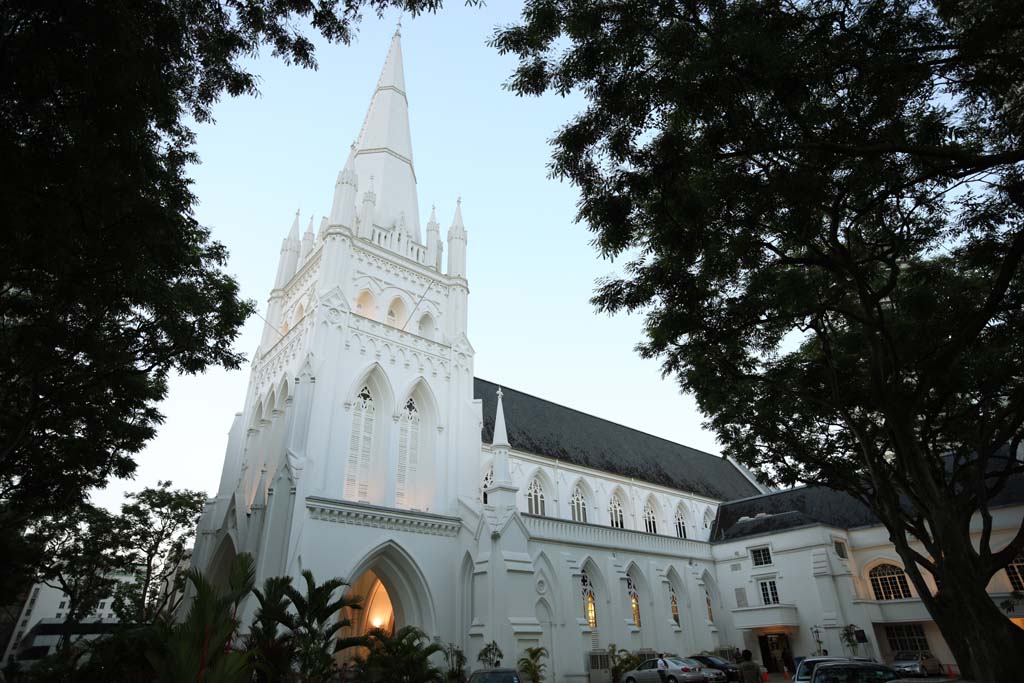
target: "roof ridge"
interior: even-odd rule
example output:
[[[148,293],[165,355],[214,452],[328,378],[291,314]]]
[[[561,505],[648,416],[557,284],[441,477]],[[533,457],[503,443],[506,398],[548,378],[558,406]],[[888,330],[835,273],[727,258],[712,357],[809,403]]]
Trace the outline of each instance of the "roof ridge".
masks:
[[[721,503],[719,507],[725,507],[731,505],[765,498],[777,495],[790,493],[809,488],[819,488],[834,491],[836,490],[823,485],[801,484],[787,489],[777,490],[746,497],[745,498],[735,499]]]
[[[661,441],[688,449],[697,454],[728,462],[728,458],[723,455],[718,455],[689,446],[624,424],[570,407],[509,386],[505,384],[499,384],[481,377],[473,378],[500,387],[505,391],[512,391],[539,401],[565,409],[581,415],[617,426]]]

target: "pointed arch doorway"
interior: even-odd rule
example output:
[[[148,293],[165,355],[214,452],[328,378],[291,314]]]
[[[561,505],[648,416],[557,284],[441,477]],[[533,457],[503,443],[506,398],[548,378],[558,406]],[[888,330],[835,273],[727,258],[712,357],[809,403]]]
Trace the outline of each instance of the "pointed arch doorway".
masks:
[[[352,626],[342,631],[341,636],[364,635],[377,627],[391,634],[405,626],[415,626],[431,637],[436,633],[434,609],[428,585],[417,563],[403,548],[393,541],[388,541],[369,553],[356,566],[350,580],[349,594],[361,598],[362,610],[345,610],[342,616],[351,620]],[[341,653],[342,659],[349,659],[357,653],[355,648]]]

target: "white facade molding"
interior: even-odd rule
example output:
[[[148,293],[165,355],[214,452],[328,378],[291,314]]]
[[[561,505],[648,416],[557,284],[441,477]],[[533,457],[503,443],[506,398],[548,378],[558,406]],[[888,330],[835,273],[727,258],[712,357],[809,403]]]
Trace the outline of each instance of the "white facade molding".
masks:
[[[462,527],[462,521],[458,518],[413,511],[407,511],[339,500],[311,496],[306,498],[306,507],[312,520],[369,527],[424,534],[452,537],[457,536]]]

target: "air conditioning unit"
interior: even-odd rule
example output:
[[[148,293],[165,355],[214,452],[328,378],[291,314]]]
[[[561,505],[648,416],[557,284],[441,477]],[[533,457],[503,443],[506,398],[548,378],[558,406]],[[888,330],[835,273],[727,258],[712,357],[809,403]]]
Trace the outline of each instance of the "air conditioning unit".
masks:
[[[589,683],[611,683],[612,678],[611,671],[611,661],[607,651],[593,651],[588,656]]]

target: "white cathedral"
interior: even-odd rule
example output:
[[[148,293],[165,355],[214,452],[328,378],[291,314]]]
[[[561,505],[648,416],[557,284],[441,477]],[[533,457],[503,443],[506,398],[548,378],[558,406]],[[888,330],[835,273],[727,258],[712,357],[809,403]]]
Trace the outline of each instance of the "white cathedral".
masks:
[[[466,265],[467,231],[458,205],[444,243],[434,211],[421,229],[399,33],[395,34],[358,139],[337,179],[330,214],[300,236],[298,216],[285,238],[244,405],[232,423],[218,493],[207,503],[192,562],[222,583],[236,553],[249,552],[257,559],[257,580],[311,569],[318,580],[343,576],[365,603],[351,631],[416,625],[436,640],[463,648],[472,667],[482,646],[494,639],[512,664],[529,645],[548,648],[548,681],[587,681],[592,653],[610,646],[687,654],[727,647],[749,648],[771,671],[780,668],[785,653],[857,652],[885,659],[895,649],[931,650],[947,663],[954,660],[907,580],[885,531],[864,507],[842,495],[814,487],[768,492],[741,465],[474,377],[474,349],[467,336],[469,286]],[[997,534],[1009,535],[1021,518],[1023,492],[997,511]],[[1024,585],[1024,560],[992,589],[994,599]],[[851,624],[859,631],[857,647],[846,643],[840,633]]]

